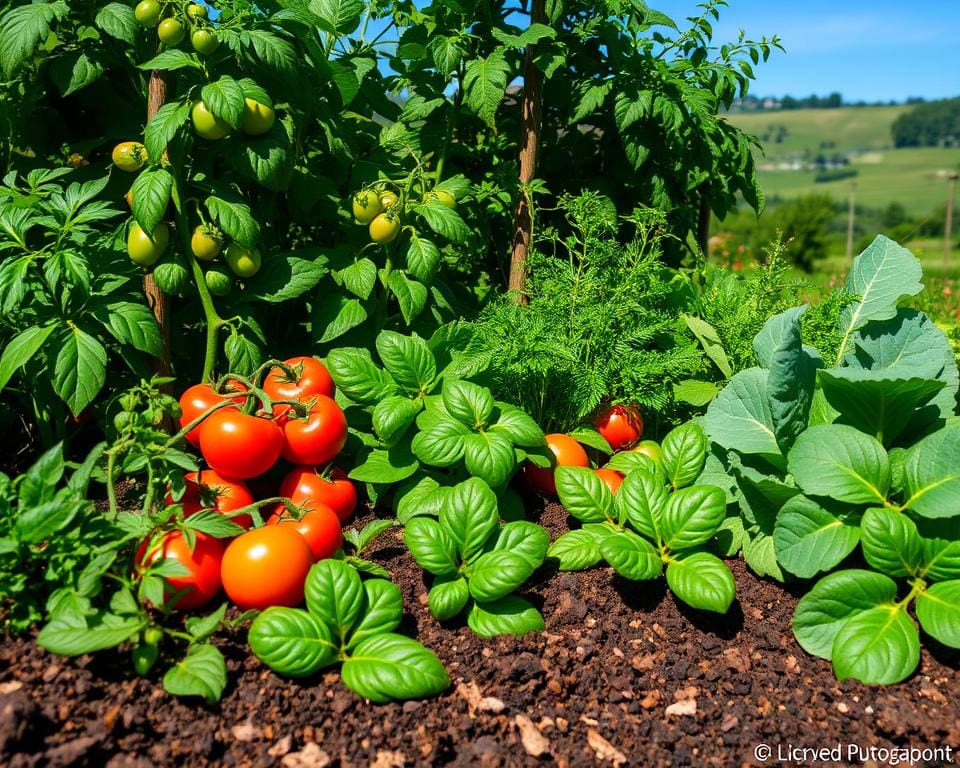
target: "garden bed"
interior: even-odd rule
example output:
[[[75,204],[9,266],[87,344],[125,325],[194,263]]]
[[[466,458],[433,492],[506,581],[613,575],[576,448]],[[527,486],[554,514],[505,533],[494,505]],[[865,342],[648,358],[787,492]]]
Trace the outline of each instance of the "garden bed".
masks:
[[[442,626],[428,613],[423,573],[403,546],[399,527],[380,536],[367,553],[388,568],[403,592],[407,612],[402,627],[439,655],[453,679],[451,690],[433,700],[370,706],[343,686],[335,670],[300,682],[278,677],[248,652],[242,630],[219,643],[227,658],[231,682],[219,707],[167,696],[155,679],[134,678],[113,653],[68,660],[42,652],[29,639],[7,640],[0,651],[0,763],[11,766],[269,766],[522,765],[555,762],[559,765],[755,765],[758,745],[806,747],[960,747],[960,653],[925,641],[919,671],[902,684],[882,688],[836,681],[829,662],[806,655],[793,638],[789,622],[800,593],[756,577],[739,561],[731,561],[739,599],[726,616],[699,614],[679,604],[661,583],[640,584],[622,580],[606,567],[566,575],[544,566],[525,591],[545,616],[546,632],[484,641],[460,624]],[[568,529],[563,508],[530,500],[528,516],[541,521],[554,539]],[[354,522],[360,526],[373,518],[369,511]]]

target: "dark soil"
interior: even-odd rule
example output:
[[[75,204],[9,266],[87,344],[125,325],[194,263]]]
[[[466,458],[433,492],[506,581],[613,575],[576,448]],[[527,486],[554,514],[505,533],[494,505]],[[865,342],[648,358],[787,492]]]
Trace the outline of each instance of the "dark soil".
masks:
[[[756,579],[740,562],[733,562],[739,597],[727,617],[699,614],[679,606],[662,585],[620,581],[607,567],[569,575],[543,569],[526,592],[546,617],[546,633],[483,642],[460,624],[439,626],[426,609],[426,583],[393,529],[377,540],[369,555],[389,568],[403,591],[408,613],[401,631],[412,632],[443,659],[454,683],[448,693],[431,700],[381,706],[367,704],[341,685],[337,671],[300,682],[277,677],[247,652],[242,631],[221,641],[232,679],[219,707],[179,701],[165,694],[157,680],[132,677],[125,657],[108,653],[68,660],[48,655],[26,639],[7,641],[0,651],[0,765],[21,768],[25,766],[277,766],[307,768],[326,766],[476,765],[481,766],[560,765],[723,766],[758,765],[754,750],[768,744],[773,750],[769,764],[891,765],[892,756],[848,760],[847,745],[928,749],[952,747],[955,761],[960,744],[960,654],[926,644],[918,672],[903,684],[884,688],[836,682],[829,663],[806,655],[792,637],[789,622],[798,597],[779,585]],[[842,760],[776,759],[789,748],[842,748]],[[566,530],[564,510],[552,503],[538,513],[553,537]],[[918,764],[951,764],[943,755]]]

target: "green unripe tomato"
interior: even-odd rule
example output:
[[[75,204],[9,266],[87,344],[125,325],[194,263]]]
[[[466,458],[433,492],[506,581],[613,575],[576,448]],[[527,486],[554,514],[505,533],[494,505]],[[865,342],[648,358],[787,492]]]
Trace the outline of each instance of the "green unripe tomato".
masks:
[[[425,195],[425,200],[434,200],[451,209],[456,209],[456,199],[452,194],[444,190],[432,190]]]
[[[227,122],[214,115],[202,101],[197,101],[191,111],[191,117],[195,132],[202,138],[213,141],[222,139],[230,133],[231,127]]]
[[[369,224],[382,210],[379,198],[372,190],[363,190],[354,194],[352,200],[352,212],[357,223],[362,224]]]
[[[661,447],[655,440],[642,440],[629,451],[634,453],[638,453],[646,456],[653,460],[659,467],[663,468]]]
[[[236,275],[243,278],[250,277],[258,272],[262,264],[260,253],[256,248],[252,249],[248,249],[237,243],[231,243],[226,250],[224,257],[227,264]]]
[[[204,276],[206,285],[211,294],[219,297],[226,296],[230,292],[232,285],[232,280],[229,274],[224,270],[216,267],[208,270]]]
[[[379,196],[380,203],[382,211],[385,211],[395,205],[398,201],[398,197],[394,192],[387,190],[389,191],[382,191]]]
[[[385,213],[380,213],[370,222],[369,229],[369,234],[372,241],[379,244],[386,244],[392,242],[399,235],[401,228],[401,224],[399,218]]]
[[[156,662],[159,655],[159,651],[156,645],[151,645],[139,645],[132,650],[132,660],[135,671],[140,675],[144,676],[148,674]]]
[[[155,0],[143,0],[135,7],[135,17],[138,23],[145,28],[152,28],[158,25],[160,21],[162,10],[160,4]]]
[[[275,121],[275,113],[272,107],[258,102],[249,97],[245,99],[245,108],[241,123],[241,129],[246,135],[257,136],[262,135],[270,131]]]
[[[159,646],[164,637],[164,631],[156,626],[147,628],[144,632],[144,643],[148,645]]]
[[[180,44],[183,40],[185,36],[185,30],[183,25],[175,19],[171,18],[167,18],[160,22],[157,31],[160,41],[169,47],[174,47]]]
[[[157,287],[166,294],[181,295],[185,293],[190,281],[190,273],[180,262],[171,260],[162,262],[155,265],[152,274]]]
[[[116,145],[112,151],[111,158],[115,166],[122,171],[131,173],[138,171],[144,167],[148,160],[148,155],[145,147],[142,143],[134,141],[126,141]]]
[[[222,240],[216,230],[204,225],[199,225],[195,229],[191,238],[191,249],[195,257],[202,261],[213,261],[220,253],[222,246]]]
[[[148,267],[154,265],[161,257],[169,242],[169,227],[164,223],[158,224],[150,238],[135,221],[130,228],[127,240],[127,246],[128,254],[132,261],[142,266]]]
[[[191,35],[191,43],[194,50],[203,55],[212,55],[218,48],[219,42],[215,32],[213,30],[204,28],[193,31]]]
[[[208,19],[208,11],[205,6],[197,3],[192,3],[187,8],[187,15],[191,20]]]

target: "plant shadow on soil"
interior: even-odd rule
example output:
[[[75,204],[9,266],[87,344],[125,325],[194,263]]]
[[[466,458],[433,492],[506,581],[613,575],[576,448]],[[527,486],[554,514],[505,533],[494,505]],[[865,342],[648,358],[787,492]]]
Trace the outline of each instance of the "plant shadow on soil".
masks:
[[[612,582],[612,586],[629,609],[646,614],[654,614],[664,600],[671,600],[679,613],[699,630],[725,640],[733,640],[743,628],[744,616],[739,600],[735,600],[726,614],[722,614],[693,608],[682,602],[670,593],[664,580],[660,579],[650,582],[635,582],[616,575]]]

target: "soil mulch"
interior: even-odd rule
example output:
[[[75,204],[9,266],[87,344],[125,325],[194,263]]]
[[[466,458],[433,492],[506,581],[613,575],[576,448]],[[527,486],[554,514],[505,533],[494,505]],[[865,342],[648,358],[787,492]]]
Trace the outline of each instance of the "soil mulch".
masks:
[[[723,766],[758,765],[765,744],[773,750],[768,764],[779,764],[777,749],[842,747],[842,760],[825,763],[848,765],[848,747],[952,747],[955,761],[960,744],[960,654],[926,643],[918,672],[903,684],[884,688],[837,682],[828,662],[808,656],[791,637],[790,620],[800,592],[755,578],[740,562],[732,562],[739,598],[727,616],[705,615],[680,606],[661,583],[639,584],[622,580],[606,567],[569,575],[542,568],[524,594],[543,610],[546,632],[483,642],[460,624],[440,625],[428,614],[424,576],[402,545],[400,529],[392,529],[375,542],[368,555],[390,569],[404,594],[407,613],[401,631],[412,633],[441,657],[454,683],[449,692],[432,700],[370,706],[342,685],[335,670],[298,682],[274,675],[246,650],[243,631],[221,640],[232,680],[219,706],[177,700],[163,692],[158,680],[134,677],[125,658],[109,653],[69,660],[46,654],[27,639],[7,640],[0,649],[0,765],[21,768],[28,766],[184,766],[282,766],[286,768],[427,765],[496,766],[554,765]],[[566,515],[560,506],[535,509],[553,538],[566,530]],[[853,759],[850,764],[892,765],[880,752],[879,759]],[[946,765],[942,757],[917,764]],[[825,764],[807,758],[791,764]]]

